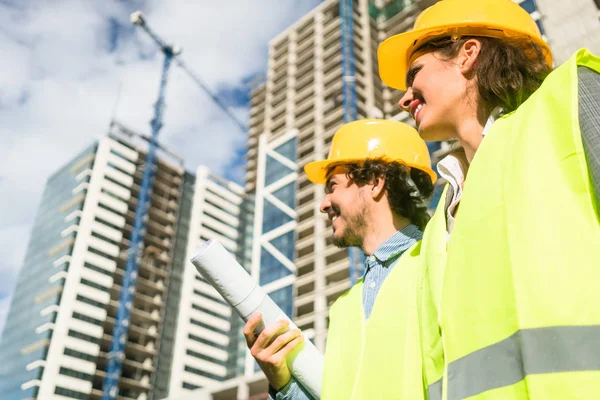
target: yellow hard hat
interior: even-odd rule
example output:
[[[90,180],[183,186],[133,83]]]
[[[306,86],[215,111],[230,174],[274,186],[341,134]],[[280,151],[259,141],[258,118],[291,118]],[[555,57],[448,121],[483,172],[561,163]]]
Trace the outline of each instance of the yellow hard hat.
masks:
[[[429,175],[434,183],[437,178],[436,173],[430,167],[431,162],[427,147],[416,130],[407,124],[392,120],[372,119],[362,119],[345,124],[337,130],[333,137],[329,154],[327,160],[309,162],[304,168],[308,178],[311,182],[321,184],[326,183],[328,170],[333,166],[365,161],[367,159],[383,159],[387,161],[396,161],[423,171]]]
[[[537,25],[527,11],[517,4],[510,0],[442,0],[424,10],[416,19],[413,30],[392,36],[380,44],[378,51],[379,73],[383,82],[394,89],[406,90],[405,80],[411,58],[415,51],[428,41],[442,36],[475,36],[499,38],[507,38],[521,36],[527,36],[547,51],[546,62],[552,68],[552,56],[549,46],[543,39]]]

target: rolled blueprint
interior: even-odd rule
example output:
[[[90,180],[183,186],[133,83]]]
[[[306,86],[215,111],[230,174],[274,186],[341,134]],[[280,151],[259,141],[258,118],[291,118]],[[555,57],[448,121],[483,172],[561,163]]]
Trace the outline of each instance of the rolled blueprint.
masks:
[[[253,313],[261,312],[263,321],[257,329],[257,334],[264,329],[265,324],[270,325],[282,319],[288,320],[290,329],[296,328],[296,326],[251,277],[247,272],[223,246],[217,240],[209,240],[198,248],[195,254],[190,260],[199,272],[223,297],[229,304],[241,317],[246,322]],[[321,396],[323,365],[323,356],[309,340],[305,340],[287,356],[287,363],[292,375],[317,399]]]

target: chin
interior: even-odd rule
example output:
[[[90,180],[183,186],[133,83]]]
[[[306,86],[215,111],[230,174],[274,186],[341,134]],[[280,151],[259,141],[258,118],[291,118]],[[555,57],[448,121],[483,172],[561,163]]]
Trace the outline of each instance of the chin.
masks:
[[[433,127],[421,124],[419,127],[418,132],[420,136],[424,141],[429,142],[436,142],[445,141],[449,140],[454,139],[453,135],[447,133]]]
[[[342,239],[343,239],[343,235],[338,231],[333,233],[332,238],[334,242],[339,240]]]

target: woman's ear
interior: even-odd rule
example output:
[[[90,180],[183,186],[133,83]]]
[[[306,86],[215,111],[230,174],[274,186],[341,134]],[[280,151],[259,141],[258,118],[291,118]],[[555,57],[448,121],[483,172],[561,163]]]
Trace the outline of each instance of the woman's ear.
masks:
[[[464,76],[470,76],[472,73],[474,65],[480,53],[481,49],[481,42],[476,39],[468,39],[462,46],[457,57],[455,61],[459,68],[461,72]]]

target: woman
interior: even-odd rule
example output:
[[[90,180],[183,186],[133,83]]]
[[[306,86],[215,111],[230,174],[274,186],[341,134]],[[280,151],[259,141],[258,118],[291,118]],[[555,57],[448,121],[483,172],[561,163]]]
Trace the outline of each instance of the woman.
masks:
[[[422,248],[424,266],[419,300],[423,364],[430,398],[463,399],[563,399],[596,398],[600,392],[600,272],[600,226],[597,209],[600,184],[600,74],[600,60],[583,49],[551,73],[551,52],[528,13],[510,0],[443,0],[423,12],[416,21],[414,30],[388,39],[379,48],[380,75],[387,85],[405,91],[399,107],[410,112],[423,139],[433,141],[457,139],[462,149],[440,162],[439,171],[449,181],[443,198],[425,233]]]

